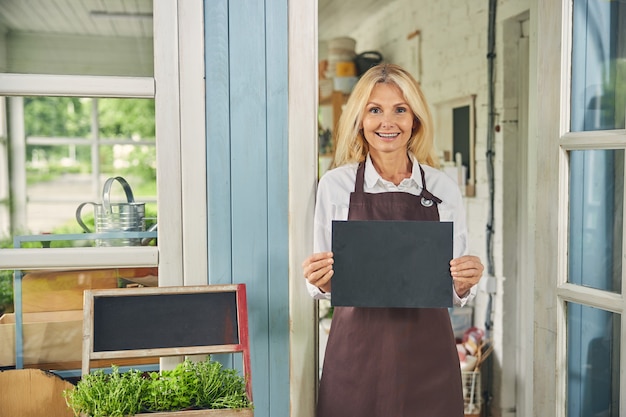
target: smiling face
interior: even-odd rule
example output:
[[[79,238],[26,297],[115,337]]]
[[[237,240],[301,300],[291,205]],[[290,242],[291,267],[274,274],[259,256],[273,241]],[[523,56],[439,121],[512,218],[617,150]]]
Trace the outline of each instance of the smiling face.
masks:
[[[367,102],[362,122],[363,135],[369,146],[369,152],[373,158],[382,157],[386,159],[390,157],[406,158],[407,150],[407,144],[417,123],[414,115],[399,89],[395,84],[385,83],[378,83],[374,87]]]

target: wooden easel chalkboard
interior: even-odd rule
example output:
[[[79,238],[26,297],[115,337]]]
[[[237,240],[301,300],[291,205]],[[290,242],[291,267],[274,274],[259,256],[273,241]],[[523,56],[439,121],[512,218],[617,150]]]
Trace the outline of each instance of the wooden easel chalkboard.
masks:
[[[155,357],[241,352],[243,357],[243,373],[247,382],[248,394],[251,400],[251,382],[246,292],[244,284],[198,286],[125,288],[98,290],[85,290],[84,303],[82,375],[89,374],[91,360],[124,358]]]

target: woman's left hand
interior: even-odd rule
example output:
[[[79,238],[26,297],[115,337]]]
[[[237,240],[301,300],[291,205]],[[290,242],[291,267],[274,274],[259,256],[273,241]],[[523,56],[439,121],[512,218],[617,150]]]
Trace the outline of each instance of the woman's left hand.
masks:
[[[455,290],[458,296],[462,298],[466,296],[472,287],[477,284],[482,276],[484,267],[479,258],[475,256],[466,255],[452,260],[450,262],[450,269],[454,284]]]

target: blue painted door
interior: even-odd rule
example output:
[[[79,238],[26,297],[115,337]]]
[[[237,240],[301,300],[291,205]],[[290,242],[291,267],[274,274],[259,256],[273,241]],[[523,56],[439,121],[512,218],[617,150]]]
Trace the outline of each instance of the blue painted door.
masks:
[[[287,115],[288,59],[287,1],[237,0],[205,0],[205,15],[207,155],[208,263],[210,284],[245,283],[247,287],[252,369],[252,385],[256,417],[289,416],[288,201]]]

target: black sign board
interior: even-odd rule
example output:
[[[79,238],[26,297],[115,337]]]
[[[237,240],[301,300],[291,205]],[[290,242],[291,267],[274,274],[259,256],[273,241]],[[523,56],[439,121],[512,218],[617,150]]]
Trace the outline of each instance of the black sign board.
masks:
[[[332,249],[334,256],[331,302],[333,306],[378,307],[405,307],[428,308],[451,307],[453,302],[453,286],[449,263],[453,256],[453,224],[449,222],[415,221],[333,221],[332,238]]]
[[[251,399],[250,352],[245,284],[195,286],[127,288],[90,290],[84,291],[84,311],[82,371],[84,375],[89,373],[91,361],[100,359],[113,360],[123,358],[161,357],[185,355],[202,355],[220,353],[241,353],[248,397]]]

